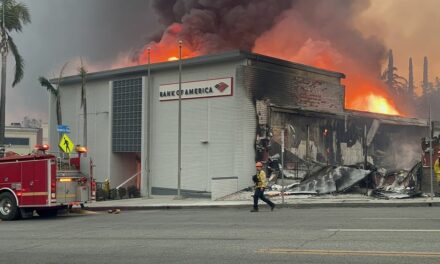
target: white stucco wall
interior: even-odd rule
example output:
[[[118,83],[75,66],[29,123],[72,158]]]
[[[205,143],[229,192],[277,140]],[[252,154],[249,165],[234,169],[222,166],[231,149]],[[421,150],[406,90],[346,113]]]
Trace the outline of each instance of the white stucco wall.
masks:
[[[88,121],[88,157],[93,158],[94,168],[94,176],[98,182],[101,182],[110,176],[109,156],[110,144],[110,107],[109,103],[110,91],[109,83],[106,79],[101,81],[91,81],[87,83],[87,107],[88,111],[87,115]],[[63,85],[61,88],[61,97],[62,119],[64,125],[68,125],[71,131],[68,135],[75,145],[83,145],[83,111],[80,104],[81,89],[79,84],[73,85]],[[52,151],[59,153],[58,140],[58,134],[56,130],[57,123],[56,118],[56,104],[55,99],[52,95],[50,99],[49,116],[49,140],[52,147]]]
[[[25,155],[30,153],[33,151],[36,144],[42,144],[42,142],[39,142],[38,135],[38,129],[27,128],[17,127],[8,127],[8,125],[5,129],[5,137],[8,138],[19,138],[28,139],[29,143],[28,145],[6,145],[5,150],[6,152],[11,151],[17,153],[21,155]]]
[[[254,146],[256,121],[254,105],[240,83],[236,83],[236,67],[244,63],[242,59],[234,61],[201,65],[183,66],[182,82],[233,77],[233,96],[182,100],[182,189],[187,190],[211,192],[211,177],[238,177],[238,189],[251,185],[251,176],[254,172],[254,161],[255,153]],[[136,172],[136,160],[141,160],[143,177],[140,191],[145,195],[146,187],[145,177],[146,169],[145,159],[146,149],[146,115],[143,116],[144,139],[142,143],[142,153],[112,153],[111,142],[111,92],[112,80],[139,77],[139,75],[127,75],[127,77],[111,78],[87,81],[88,129],[88,154],[94,161],[94,175],[99,183],[109,177],[113,188]],[[151,81],[153,89],[152,97],[151,144],[151,187],[177,189],[177,135],[178,101],[159,101],[158,89],[161,84],[174,83],[178,82],[178,67],[174,69],[153,71]],[[75,144],[82,144],[83,119],[80,104],[80,84],[64,84],[61,89],[61,102],[64,125],[68,125],[71,129],[70,137]],[[50,98],[50,124],[49,135],[51,144],[58,150],[58,137],[56,129],[55,99]],[[147,78],[144,74],[144,85]],[[146,95],[144,90],[144,101]]]
[[[244,188],[250,184],[250,176],[254,171],[254,163],[255,111],[252,103],[241,86],[236,84],[236,68],[241,62],[237,61],[206,66],[188,67],[183,66],[182,82],[233,77],[233,96],[192,99],[182,100],[182,159],[181,188],[185,190],[205,191],[211,192],[211,177],[238,177],[239,187]],[[176,71],[153,73],[151,83],[154,91],[152,103],[152,135],[151,182],[153,187],[172,189],[177,189],[178,139],[178,101],[159,101],[159,85],[164,84],[178,82],[178,72],[176,68]]]

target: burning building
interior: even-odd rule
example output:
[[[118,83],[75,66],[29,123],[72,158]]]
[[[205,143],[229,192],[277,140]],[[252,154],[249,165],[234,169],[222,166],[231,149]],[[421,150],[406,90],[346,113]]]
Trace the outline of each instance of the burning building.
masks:
[[[311,162],[333,165],[353,165],[366,162],[389,169],[400,168],[410,168],[421,156],[420,138],[427,134],[427,122],[422,120],[349,110],[345,109],[345,92],[341,80],[344,74],[243,51],[232,51],[217,54],[184,59],[182,63],[182,157],[181,180],[183,192],[211,195],[214,199],[250,186],[256,160],[267,160],[269,156],[280,152],[280,146],[284,141],[285,151],[285,170],[298,170]],[[151,64],[149,76],[146,65],[92,73],[87,76],[88,128],[89,155],[95,162],[94,174],[98,181],[109,179],[113,188],[132,178],[127,184],[132,185],[137,179],[143,196],[151,188],[153,194],[175,193],[177,188],[178,160],[178,91],[179,69],[177,60]],[[60,89],[63,120],[71,129],[71,138],[76,143],[82,143],[81,80],[78,75],[62,78]],[[53,146],[57,145],[55,98],[51,98],[50,111],[50,140]],[[281,130],[285,136],[282,141]]]

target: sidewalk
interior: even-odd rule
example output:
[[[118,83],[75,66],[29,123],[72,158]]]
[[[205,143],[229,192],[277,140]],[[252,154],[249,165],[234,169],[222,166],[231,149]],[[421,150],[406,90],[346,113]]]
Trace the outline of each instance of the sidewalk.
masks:
[[[252,200],[222,201],[214,201],[204,198],[185,198],[178,201],[175,196],[163,195],[154,195],[151,199],[143,198],[139,198],[101,201],[88,204],[85,205],[86,209],[93,211],[100,211],[112,209],[129,210],[152,210],[175,209],[194,209],[217,208],[252,208]],[[292,196],[286,197],[284,205],[281,205],[281,197],[272,197],[271,200],[276,203],[277,208],[285,207],[296,208],[358,207],[405,207],[440,206],[440,197],[434,197],[431,201],[430,197],[403,199],[394,199],[386,200],[360,195],[337,195],[339,196],[322,197]],[[263,209],[265,205],[264,202],[260,201]]]

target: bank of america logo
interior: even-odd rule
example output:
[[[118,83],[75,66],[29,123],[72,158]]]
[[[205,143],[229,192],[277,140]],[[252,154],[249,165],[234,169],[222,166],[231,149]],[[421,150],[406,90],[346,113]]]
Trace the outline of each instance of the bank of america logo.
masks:
[[[217,84],[215,86],[216,90],[217,89],[221,92],[222,92],[230,86],[223,82],[221,82]]]

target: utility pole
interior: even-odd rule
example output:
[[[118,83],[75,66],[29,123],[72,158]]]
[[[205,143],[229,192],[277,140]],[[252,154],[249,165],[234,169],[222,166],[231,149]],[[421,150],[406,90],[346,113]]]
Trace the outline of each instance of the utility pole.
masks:
[[[1,34],[0,51],[2,59],[1,80],[1,86],[0,109],[0,158],[4,157],[5,151],[5,127],[6,125],[5,120],[6,90],[6,68],[8,49],[7,43],[8,37],[6,33],[5,20],[5,8],[6,10],[5,0],[3,0],[2,9],[2,19]]]
[[[408,87],[408,93],[410,96],[412,101],[414,98],[414,83],[413,70],[413,66],[412,59],[410,56],[409,61],[409,70]]]
[[[433,166],[434,166],[433,162],[433,158],[432,139],[432,130],[431,111],[431,104],[429,99],[428,97],[429,105],[429,146],[430,164],[430,172],[431,190],[431,200],[433,200],[434,193],[433,190]]]
[[[284,149],[285,145],[284,138],[284,127],[281,131],[281,169],[282,189],[281,188],[282,203],[284,206]]]
[[[151,160],[150,156],[151,150],[150,151],[151,145],[150,141],[151,139],[151,86],[151,64],[150,57],[151,49],[152,48],[148,47],[148,67],[147,72],[148,70],[147,91],[147,143],[146,145],[147,149],[146,166],[147,168],[146,173],[147,173],[146,177],[147,193],[146,197],[147,199],[151,198],[151,190],[150,181],[151,167],[150,169],[151,164]]]
[[[425,55],[424,59],[423,70],[423,83],[422,81],[423,94],[426,98],[427,97],[429,92],[429,88],[428,71],[428,59]]]
[[[364,170],[367,170],[368,164],[368,153],[367,136],[367,126],[365,123],[364,128],[364,144],[363,142],[364,148]],[[369,185],[368,176],[366,179],[366,191],[365,195],[369,196],[368,195],[368,189]]]
[[[307,132],[306,149],[306,157],[307,171],[307,175],[310,175],[310,161],[309,163],[310,155],[310,127],[308,123],[307,125]]]
[[[181,128],[182,124],[181,109],[181,96],[182,92],[181,85],[181,81],[182,61],[182,42],[180,39],[179,44],[179,87],[178,114],[178,178],[177,195],[176,199],[182,199],[181,192]]]

